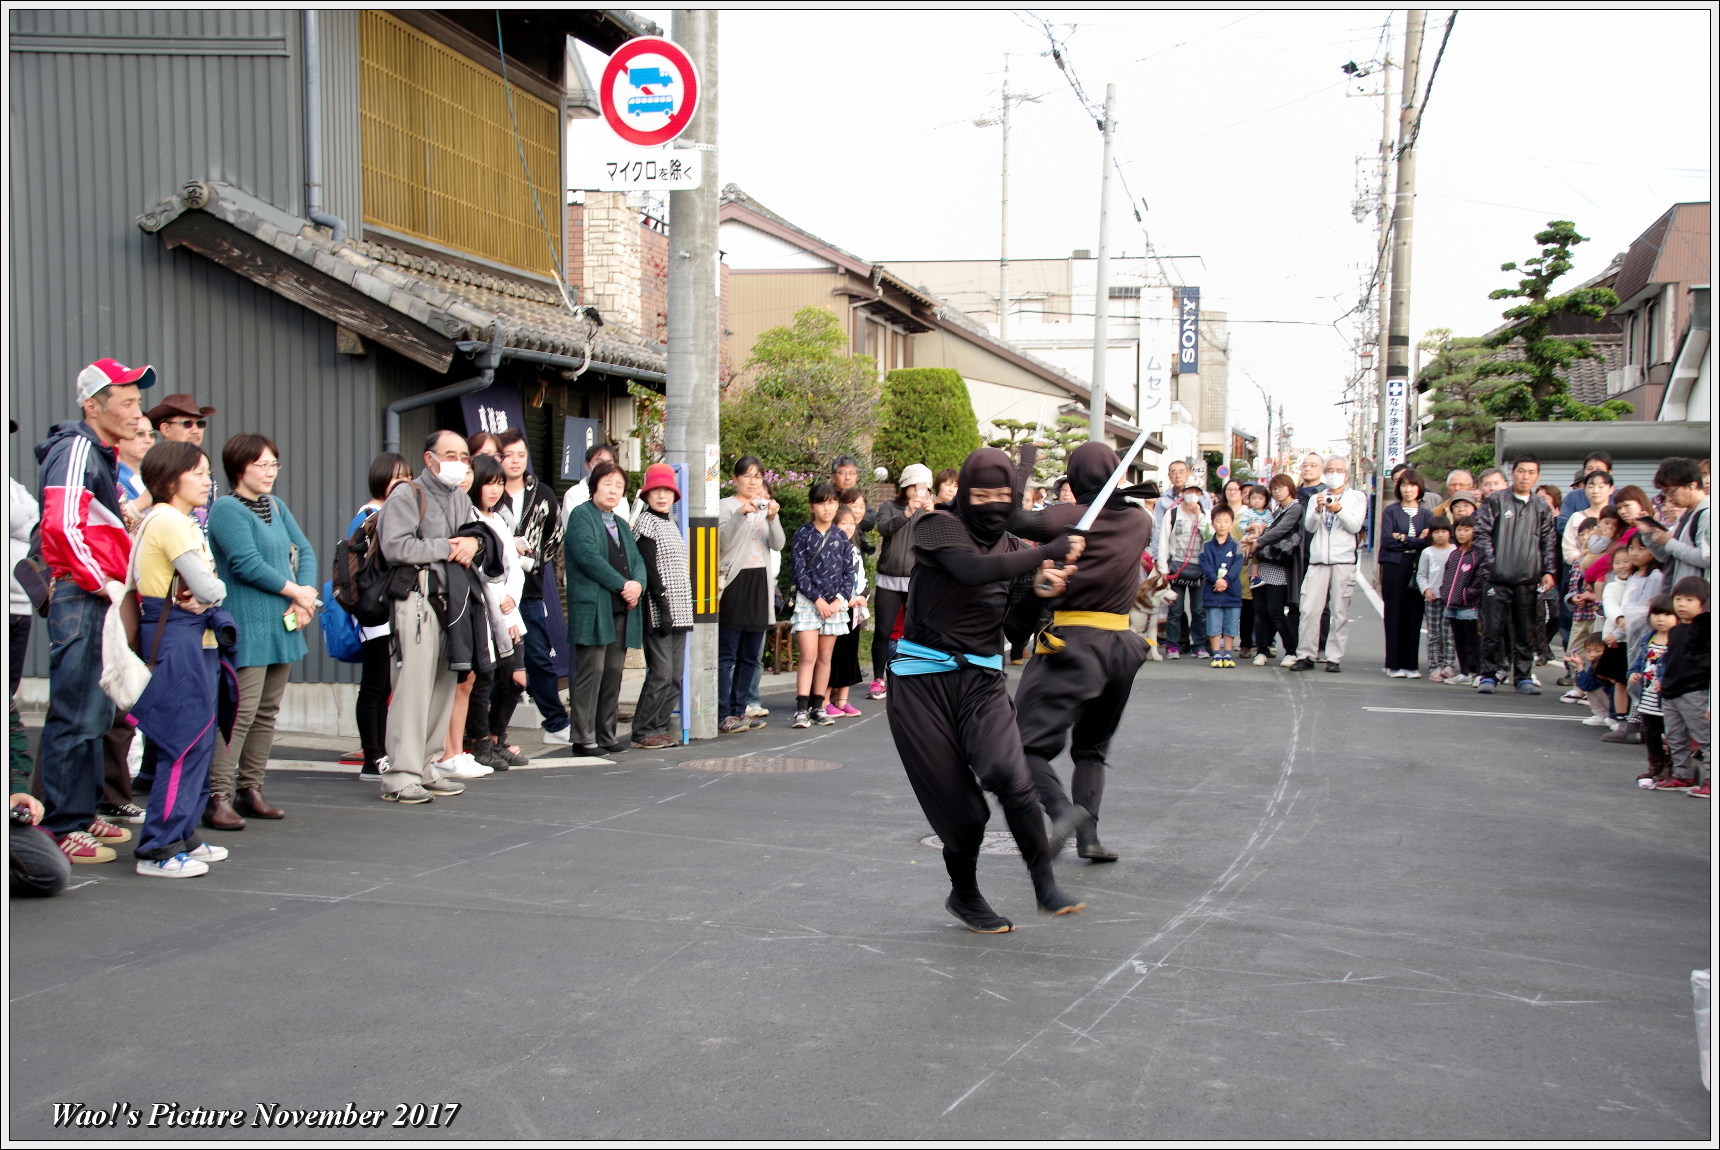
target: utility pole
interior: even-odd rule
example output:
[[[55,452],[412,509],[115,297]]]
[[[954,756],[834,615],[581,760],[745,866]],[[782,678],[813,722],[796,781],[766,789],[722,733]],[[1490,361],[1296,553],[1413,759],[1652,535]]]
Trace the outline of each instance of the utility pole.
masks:
[[[1397,429],[1390,413],[1392,392],[1400,392],[1400,409],[1406,409],[1409,384],[1409,355],[1410,283],[1415,185],[1415,139],[1420,117],[1419,94],[1419,63],[1424,32],[1425,10],[1409,10],[1407,21],[1398,135],[1396,193],[1391,232],[1390,320],[1384,382],[1380,392],[1376,506],[1375,523],[1380,524],[1387,499],[1386,480],[1391,464],[1388,445],[1395,431],[1400,449],[1405,446],[1406,432]]]
[[[1373,395],[1369,397],[1364,384],[1361,403],[1356,408],[1358,418],[1357,439],[1358,452],[1375,440],[1368,425],[1370,415],[1382,407],[1386,390],[1386,341],[1389,330],[1390,298],[1387,287],[1390,267],[1392,223],[1389,195],[1394,150],[1391,76],[1393,64],[1388,52],[1381,73],[1382,128],[1379,149],[1379,166],[1376,203],[1376,270],[1373,288],[1376,293],[1376,329],[1373,342]],[[1384,508],[1384,480],[1381,459],[1377,454],[1375,462],[1376,485],[1382,492],[1379,510]]]
[[[1011,95],[1008,86],[1010,54],[1006,53],[1002,97],[1002,158],[1001,179],[998,338],[1006,341],[1009,303],[1008,248],[1009,194],[1009,152]]]
[[[688,52],[700,75],[699,103],[680,144],[704,151],[700,188],[670,193],[670,251],[667,293],[667,380],[665,394],[666,461],[685,465],[689,479],[683,497],[687,504],[696,621],[688,645],[690,713],[682,718],[693,739],[715,738],[717,731],[717,505],[719,493],[718,354],[719,277],[717,235],[719,177],[715,144],[718,123],[717,12],[706,10],[674,10],[671,37]]]
[[[1103,163],[1101,184],[1100,227],[1097,256],[1095,291],[1094,363],[1092,373],[1090,403],[1090,440],[1097,442],[1105,442],[1106,399],[1105,394],[1108,351],[1109,273],[1109,197],[1113,156],[1116,85],[1107,84],[1103,124]]]

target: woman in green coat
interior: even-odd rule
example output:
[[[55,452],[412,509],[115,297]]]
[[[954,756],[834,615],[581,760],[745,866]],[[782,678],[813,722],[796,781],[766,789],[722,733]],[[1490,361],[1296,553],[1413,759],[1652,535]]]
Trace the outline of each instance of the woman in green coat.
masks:
[[[568,518],[564,538],[568,593],[568,636],[575,653],[575,676],[570,690],[572,751],[575,755],[594,756],[627,750],[627,741],[617,736],[619,692],[627,648],[643,647],[643,591],[648,572],[628,526],[614,514],[625,495],[626,475],[611,461],[596,464],[590,477],[591,500],[574,508]]]

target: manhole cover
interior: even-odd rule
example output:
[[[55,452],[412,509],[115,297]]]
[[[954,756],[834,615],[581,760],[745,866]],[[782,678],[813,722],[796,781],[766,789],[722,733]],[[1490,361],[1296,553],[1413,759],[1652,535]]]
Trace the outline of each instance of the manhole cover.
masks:
[[[759,773],[802,773],[827,771],[839,768],[842,764],[833,761],[799,758],[776,758],[748,756],[740,757],[695,760],[678,764],[681,768],[708,772]]]
[[[984,833],[980,850],[980,854],[1019,856],[1020,852],[1011,833],[1007,831],[989,831]],[[921,845],[941,851],[943,846],[941,838],[936,835],[930,835],[920,840]]]

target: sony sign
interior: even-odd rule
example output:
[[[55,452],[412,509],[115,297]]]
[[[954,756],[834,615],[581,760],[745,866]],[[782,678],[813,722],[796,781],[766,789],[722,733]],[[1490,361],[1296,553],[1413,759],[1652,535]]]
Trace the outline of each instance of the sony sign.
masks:
[[[1199,374],[1199,358],[1198,354],[1200,289],[1196,287],[1182,287],[1178,289],[1178,345],[1177,374]]]

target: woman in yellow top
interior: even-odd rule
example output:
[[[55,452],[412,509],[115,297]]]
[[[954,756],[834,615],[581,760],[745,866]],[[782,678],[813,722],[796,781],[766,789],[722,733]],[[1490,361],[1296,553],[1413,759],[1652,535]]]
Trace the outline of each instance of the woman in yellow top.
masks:
[[[136,872],[148,876],[180,878],[206,874],[209,863],[227,858],[228,850],[203,842],[196,825],[210,795],[209,775],[216,739],[221,645],[231,648],[237,634],[232,619],[219,606],[227,595],[206,540],[191,512],[207,503],[210,486],[210,462],[200,449],[188,442],[164,441],[151,448],[141,463],[140,476],[154,501],[139,530],[133,553],[133,573],[141,604],[140,638],[143,658],[153,668],[150,681],[129,716],[156,748],[158,765],[136,851]]]

